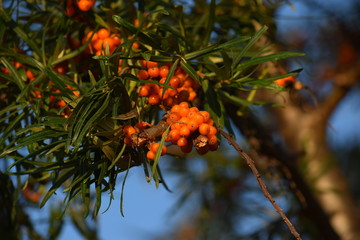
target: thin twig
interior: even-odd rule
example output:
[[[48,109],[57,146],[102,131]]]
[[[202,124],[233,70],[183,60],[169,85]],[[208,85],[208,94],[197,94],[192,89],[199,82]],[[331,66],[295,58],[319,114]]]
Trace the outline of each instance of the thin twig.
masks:
[[[252,160],[250,156],[245,153],[236,142],[232,139],[230,135],[221,129],[218,129],[221,135],[222,135],[228,140],[229,144],[233,146],[236,151],[240,154],[242,158],[244,158],[247,164],[248,165],[255,176],[262,191],[265,196],[270,202],[286,224],[294,237],[298,240],[302,240],[301,236],[300,235],[287,217],[283,211],[277,204],[268,191],[266,186],[261,178],[261,176],[257,169],[255,165],[254,160]]]

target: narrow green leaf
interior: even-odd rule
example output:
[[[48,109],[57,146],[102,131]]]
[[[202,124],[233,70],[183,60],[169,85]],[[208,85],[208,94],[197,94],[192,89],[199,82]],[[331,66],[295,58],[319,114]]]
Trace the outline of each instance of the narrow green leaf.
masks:
[[[0,59],[3,64],[9,71],[11,75],[11,78],[10,78],[21,90],[23,89],[25,85],[24,81],[20,76],[18,72],[15,68],[6,58],[2,57]]]
[[[304,53],[294,52],[279,52],[277,53],[271,54],[264,56],[260,56],[241,63],[240,62],[239,66],[234,69],[234,71],[241,71],[251,66],[257,65],[270,61],[276,61],[292,57],[297,57],[306,55]]]
[[[203,40],[202,46],[207,46],[209,42],[210,37],[212,32],[215,20],[215,14],[216,2],[215,0],[211,0],[208,13],[209,17],[206,28],[206,32],[204,37]]]
[[[247,52],[258,40],[264,33],[268,28],[269,27],[263,26],[259,31],[255,33],[255,34],[248,43],[236,57],[234,58],[232,66],[232,69],[234,69],[237,67],[241,60]]]
[[[163,134],[161,139],[160,144],[158,148],[153,162],[152,169],[152,178],[154,178],[154,175],[157,174],[157,168],[158,162],[160,158],[162,150],[162,148],[164,144],[170,129],[170,125],[169,125]],[[158,181],[156,181],[157,185],[158,188]]]
[[[190,67],[192,66],[185,61],[187,60],[182,59],[182,62],[181,60],[180,64],[187,74],[198,83],[201,84],[201,82],[199,76],[196,72],[194,68]]]
[[[48,192],[47,192],[42,201],[40,204],[40,208],[42,208],[48,200],[56,191],[61,185],[73,175],[76,171],[76,169],[74,168],[70,169],[69,170],[62,173],[60,175],[56,180]]]
[[[124,213],[123,209],[123,205],[124,193],[125,185],[128,175],[130,168],[131,161],[129,158],[128,167],[126,173],[124,177],[124,179],[122,183],[121,193],[120,198],[120,212],[123,217],[125,216]]]

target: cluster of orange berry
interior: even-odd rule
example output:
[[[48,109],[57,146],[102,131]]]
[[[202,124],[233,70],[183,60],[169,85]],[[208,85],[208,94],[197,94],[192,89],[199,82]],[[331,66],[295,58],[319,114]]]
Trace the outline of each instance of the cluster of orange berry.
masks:
[[[108,46],[110,54],[112,54],[117,47],[122,43],[122,40],[118,34],[111,34],[109,30],[103,28],[99,30],[96,33],[90,32],[83,38],[82,43],[83,45],[91,37],[91,41],[87,49],[87,52],[92,54],[99,55],[104,55],[104,51]]]
[[[123,127],[123,130],[122,130],[125,136],[124,141],[124,143],[130,146],[133,144],[131,137],[132,134],[138,133],[146,129],[147,128],[152,126],[152,125],[143,121],[140,122],[134,125],[134,127],[130,125],[127,125]]]
[[[193,101],[197,96],[196,92],[200,85],[187,75],[181,67],[177,67],[174,74],[171,78],[168,84],[171,88],[167,88],[164,93],[164,88],[158,84],[146,83],[141,85],[138,90],[141,97],[148,97],[148,104],[155,105],[162,104],[165,106],[172,106],[181,102],[186,101]],[[164,84],[168,75],[171,64],[167,63],[161,66],[159,66],[157,62],[142,60],[140,62],[142,69],[137,72],[137,77],[144,80],[152,80]]]
[[[30,83],[31,82],[35,79],[35,75],[24,65],[19,62],[14,61],[13,64],[17,70],[21,68],[25,70],[26,79],[26,83]],[[41,98],[42,95],[41,94],[39,90],[33,90],[33,95],[37,98]],[[9,70],[7,68],[3,67],[2,69],[1,67],[1,72],[3,72],[5,74],[10,74]]]
[[[202,155],[209,151],[215,151],[218,147],[217,129],[214,125],[214,122],[211,118],[209,112],[205,111],[201,111],[196,107],[190,107],[188,102],[182,102],[179,104],[177,104],[172,107],[169,113],[169,115],[166,121],[170,126],[170,130],[166,139],[166,141],[178,145],[185,154],[191,152],[193,145],[198,153]]]
[[[70,115],[71,111],[69,107],[67,105],[64,100],[60,99],[60,100],[56,97],[60,92],[61,91],[52,86],[52,82],[50,80],[50,85],[49,83],[51,93],[55,93],[56,95],[51,95],[50,94],[49,100],[49,104],[51,108],[55,108],[57,109],[64,108],[64,111],[60,115],[66,118]],[[23,68],[25,71],[26,79],[26,83],[28,83],[32,82],[36,78],[34,74],[28,68],[28,67],[20,63],[15,61],[13,64],[17,70],[18,69]],[[66,63],[62,63],[55,66],[54,70],[60,74],[65,74],[68,70]],[[34,89],[36,90],[32,90],[32,96],[36,98],[40,98],[44,97],[40,90]],[[69,85],[66,86],[73,92],[73,93],[76,97],[80,97],[80,92],[78,91],[73,90],[73,88]],[[0,69],[4,74],[10,74],[9,70],[4,67]],[[36,89],[37,88],[41,87],[39,85],[35,85]]]
[[[170,126],[170,130],[164,142],[169,142],[178,146],[179,146],[182,152],[187,153],[191,152],[193,147],[194,147],[199,154],[204,154],[208,152],[217,150],[218,146],[217,130],[214,125],[214,121],[210,118],[210,114],[206,111],[201,111],[196,107],[190,107],[189,102],[182,102],[179,104],[174,105],[168,113],[166,120],[167,126]],[[147,128],[156,127],[144,122],[140,122],[134,126],[127,125],[123,127],[124,141],[125,145],[134,146],[133,135],[141,132]],[[160,143],[149,140],[150,142],[146,144],[149,150],[146,155],[149,160],[154,160],[157,151],[160,145]],[[167,153],[167,146],[162,146],[161,152],[161,156]]]

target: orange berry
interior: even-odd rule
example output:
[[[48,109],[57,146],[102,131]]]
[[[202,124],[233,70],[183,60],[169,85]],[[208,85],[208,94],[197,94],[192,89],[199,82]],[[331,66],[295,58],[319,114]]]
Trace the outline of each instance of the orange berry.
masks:
[[[158,65],[158,63],[157,62],[142,60],[140,60],[140,65],[141,63],[142,67],[146,68],[157,67]]]
[[[148,151],[146,155],[146,157],[150,160],[154,160],[156,155],[156,153],[152,151]]]
[[[92,47],[97,51],[98,51],[102,50],[103,46],[103,41],[102,39],[98,39],[93,42],[92,43]]]
[[[211,125],[210,126],[210,130],[208,135],[216,135],[217,134],[217,130],[216,127],[215,127]]]
[[[167,123],[170,124],[174,122],[175,121],[179,121],[181,117],[179,113],[178,112],[174,112],[170,114],[167,119]]]
[[[139,48],[139,44],[136,42],[135,41],[132,45],[132,48],[137,49]]]
[[[56,103],[56,107],[61,108],[66,106],[66,104],[64,100],[60,100]]]
[[[129,137],[133,134],[137,132],[135,128],[129,125],[127,125],[123,127],[123,133],[128,137]]]
[[[172,106],[174,103],[174,99],[171,97],[169,97],[163,100],[163,105],[166,106]]]
[[[280,86],[285,87],[292,83],[294,83],[296,81],[295,77],[291,76],[290,76],[288,77],[287,77],[280,79],[274,81],[274,83],[278,84]]]
[[[157,78],[159,75],[159,68],[157,67],[150,67],[149,69],[148,67],[148,72],[149,76],[153,78]]]
[[[82,11],[89,11],[94,5],[93,1],[89,0],[79,0],[77,4],[79,9]]]
[[[97,33],[99,38],[104,40],[105,39],[109,37],[110,35],[110,33],[107,29],[103,28],[99,30],[98,31]]]
[[[151,151],[155,153],[156,153],[160,145],[160,143],[154,142],[150,145],[150,151]],[[167,147],[163,145],[162,148],[161,152],[161,156],[165,155],[167,151]]]
[[[137,77],[144,80],[148,79],[149,77],[148,71],[142,69],[138,71],[140,72],[137,73]]]
[[[194,91],[190,91],[192,92],[189,92],[189,95],[188,100],[190,101],[194,101],[196,99],[197,95],[198,94]]]
[[[115,46],[117,46],[121,44],[121,42],[122,42],[119,34],[111,34],[110,38],[112,39]]]
[[[188,142],[187,138],[183,137],[180,137],[177,142],[177,145],[180,147],[186,146],[188,143]]]
[[[191,132],[189,127],[186,125],[180,128],[180,136],[182,137],[186,137],[186,138],[190,136]]]
[[[181,81],[178,77],[174,76],[170,79],[169,85],[174,88],[178,88],[181,83]]]
[[[210,118],[207,122],[207,125],[208,123],[211,127],[212,126],[214,125],[214,121],[211,119]]]
[[[177,122],[175,123],[174,123],[171,125],[171,129],[180,129],[181,128],[181,124]]]
[[[168,88],[166,91],[167,94],[171,97],[175,97],[177,95],[177,91],[173,89]]]
[[[195,115],[191,118],[194,120],[200,125],[200,124],[204,123],[204,119],[203,115],[202,115],[199,113],[195,113]]]
[[[218,140],[217,136],[215,135],[207,135],[208,141],[208,143],[209,145],[213,145],[217,144]]]
[[[187,125],[190,120],[189,118],[185,117],[181,117],[179,120],[180,123],[183,124]]]
[[[189,109],[190,108],[182,107],[179,111],[180,116],[183,117],[187,117],[188,113],[190,112]]]
[[[152,125],[146,122],[142,121],[141,121],[137,123],[136,123],[134,127],[138,133],[139,132],[144,130],[148,127],[151,127]]]
[[[149,96],[150,92],[150,87],[147,85],[142,85],[144,86],[140,86],[139,91],[139,95],[143,97],[145,97]]]
[[[114,42],[112,38],[109,37],[104,39],[102,45],[103,43],[103,48],[106,49],[108,45],[110,51],[113,50],[114,50],[115,46]]]
[[[199,112],[199,109],[196,107],[191,107],[189,110],[193,112],[197,112],[195,113]]]
[[[210,116],[209,112],[205,111],[201,111],[199,112],[204,118],[204,123],[208,122],[209,118],[210,120]]]
[[[158,63],[153,61],[147,61],[146,65],[147,63],[146,67],[147,65],[147,68],[157,67],[158,65]]]
[[[200,134],[205,136],[209,134],[210,130],[210,125],[206,123],[201,123],[203,124],[199,125],[199,132]]]
[[[124,143],[127,145],[131,146],[132,144],[132,139],[131,138],[127,136],[127,137],[124,138]]]
[[[173,129],[169,131],[166,141],[169,142],[175,143],[175,145],[181,136],[180,135],[180,130],[178,129]]]
[[[182,102],[179,104],[182,108],[183,107],[189,108],[190,106],[188,102]]]
[[[159,74],[162,78],[166,78],[169,72],[169,67],[166,65],[164,65],[160,67],[159,70]]]
[[[26,74],[27,80],[28,78],[30,82],[34,80],[35,78],[34,74],[29,70],[26,70]]]
[[[214,151],[218,149],[219,146],[217,141],[214,145],[209,145],[210,151]]]
[[[182,107],[179,105],[174,105],[171,109],[170,111],[173,112],[179,112]]]
[[[41,98],[42,96],[40,92],[41,91],[35,90],[33,92],[36,98]]]
[[[148,103],[152,105],[156,105],[160,103],[160,97],[156,94],[151,94],[148,99]]]
[[[187,125],[191,132],[193,132],[197,130],[199,126],[199,124],[194,120],[192,120],[190,119]]]

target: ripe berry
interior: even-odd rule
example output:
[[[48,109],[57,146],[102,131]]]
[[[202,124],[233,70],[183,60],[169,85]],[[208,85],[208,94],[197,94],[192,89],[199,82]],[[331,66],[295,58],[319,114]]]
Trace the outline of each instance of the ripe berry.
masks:
[[[94,1],[90,0],[80,0],[78,3],[78,8],[82,11],[89,11],[94,5]]]
[[[202,123],[199,127],[199,132],[200,134],[205,136],[209,134],[210,130],[210,125],[206,123]]]
[[[169,72],[169,67],[166,65],[164,65],[160,67],[159,70],[159,75],[164,78],[166,78]]]
[[[205,123],[208,122],[209,118],[210,120],[210,116],[209,112],[205,111],[200,111],[199,113],[204,117],[204,121]]]
[[[185,117],[187,117],[189,112],[190,112],[189,109],[190,108],[185,107],[181,107],[183,108],[180,108],[179,112],[180,116]]]
[[[109,37],[110,35],[110,33],[107,29],[103,28],[101,29],[97,32],[99,38],[104,40],[105,39]]]
[[[180,137],[180,133],[179,129],[173,129],[169,131],[166,141],[169,142],[175,143],[176,144],[179,139],[181,136]]]
[[[150,160],[154,160],[156,155],[156,153],[152,151],[148,151],[146,157]]]
[[[148,67],[148,72],[149,76],[153,78],[157,78],[159,75],[159,68],[157,67],[150,67],[149,69]]]
[[[123,127],[123,132],[127,138],[128,137],[129,137],[133,134],[137,132],[135,128],[129,125],[127,125]]]
[[[137,72],[137,77],[141,79],[145,80],[149,78],[149,74],[148,71],[141,69],[143,70],[139,70],[138,74]]]
[[[194,120],[190,119],[187,125],[191,132],[193,132],[197,130],[199,126],[199,124]]]
[[[177,145],[180,147],[186,146],[188,143],[188,142],[187,138],[183,137],[180,137],[177,142]]]
[[[198,113],[197,113],[191,118],[198,123],[200,126],[203,122],[204,124],[204,118],[202,114]]]
[[[160,99],[159,95],[155,94],[151,94],[153,95],[150,95],[148,99],[148,103],[152,105],[156,105],[160,103]]]
[[[171,109],[170,111],[173,112],[179,112],[182,107],[179,105],[174,105]]]
[[[155,142],[151,144],[150,149],[152,152],[156,153],[160,145],[160,143],[157,143]],[[167,147],[163,145],[162,148],[161,152],[161,156],[165,155],[167,151]]]
[[[216,127],[210,125],[210,130],[208,135],[216,135],[217,134],[217,130]]]
[[[184,107],[189,108],[190,106],[188,102],[182,102],[178,105],[181,107]]]
[[[186,125],[180,128],[180,136],[182,137],[186,137],[186,138],[190,136],[191,132],[188,126]]]
[[[175,121],[179,121],[181,117],[179,113],[177,112],[173,112],[175,113],[172,113],[168,116],[167,121],[168,124],[170,124],[174,122]]]
[[[139,95],[143,97],[145,97],[149,96],[150,92],[150,87],[147,85],[142,85],[144,86],[140,86],[139,91]]]

